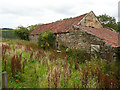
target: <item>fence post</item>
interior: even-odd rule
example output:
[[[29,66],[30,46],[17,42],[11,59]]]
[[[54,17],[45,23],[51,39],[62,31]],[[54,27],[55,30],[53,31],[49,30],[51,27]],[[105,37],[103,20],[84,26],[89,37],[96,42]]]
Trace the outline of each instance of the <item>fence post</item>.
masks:
[[[2,88],[7,88],[7,72],[2,72]]]

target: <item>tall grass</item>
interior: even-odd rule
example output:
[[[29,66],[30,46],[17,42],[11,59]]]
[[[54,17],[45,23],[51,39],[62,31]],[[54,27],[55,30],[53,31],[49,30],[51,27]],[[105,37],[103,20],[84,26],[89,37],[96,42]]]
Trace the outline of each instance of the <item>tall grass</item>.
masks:
[[[120,87],[119,84],[118,73],[117,75],[118,70],[119,69],[115,68],[114,61],[107,63],[107,61],[100,59],[102,60],[97,59],[96,57],[91,60],[92,61],[86,60],[83,61],[85,62],[79,62],[79,58],[73,58],[73,56],[70,56],[70,54],[63,52],[59,53],[58,54],[56,50],[49,50],[45,51],[36,45],[28,42],[22,43],[24,41],[18,42],[14,42],[14,46],[16,47],[13,47],[13,42],[12,44],[9,40],[9,44],[3,45],[3,54],[2,59],[3,57],[3,62],[2,66],[4,71],[8,72],[8,87],[15,88],[19,87],[19,88],[23,87],[21,88],[116,88]]]

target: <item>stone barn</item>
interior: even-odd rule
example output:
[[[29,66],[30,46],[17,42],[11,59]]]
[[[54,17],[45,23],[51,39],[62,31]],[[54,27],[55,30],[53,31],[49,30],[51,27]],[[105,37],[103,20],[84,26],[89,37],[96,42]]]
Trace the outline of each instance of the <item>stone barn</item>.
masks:
[[[84,14],[80,16],[64,20],[56,22],[45,24],[39,26],[35,28],[36,29],[32,31],[29,36],[30,41],[36,43],[38,42],[38,38],[39,34],[40,34],[46,30],[49,30],[55,34],[56,38],[56,43],[58,47],[57,47],[58,49],[61,44],[67,46],[68,48],[75,49],[80,49],[82,48],[87,50],[89,54],[91,54],[95,52],[99,52],[99,56],[105,59],[110,60],[117,58],[114,56],[116,56],[115,54],[117,50],[120,46],[120,37],[119,33],[115,31],[110,29],[104,28],[103,27],[100,22],[97,18],[93,11],[90,12],[85,14]]]

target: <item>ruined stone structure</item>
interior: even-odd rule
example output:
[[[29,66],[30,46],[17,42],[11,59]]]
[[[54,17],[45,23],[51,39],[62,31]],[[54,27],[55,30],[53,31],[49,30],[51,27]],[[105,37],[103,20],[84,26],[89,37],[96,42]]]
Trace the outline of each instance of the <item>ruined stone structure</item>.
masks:
[[[82,49],[80,48],[86,49],[89,54],[94,53],[94,51],[100,52],[99,53],[99,55],[103,58],[108,59],[106,60],[111,60],[115,58],[115,53],[118,47],[120,47],[119,39],[120,37],[118,35],[120,34],[116,32],[109,29],[103,28],[103,27],[93,12],[93,11],[90,12],[77,17],[66,20],[65,20],[58,22],[51,23],[47,24],[44,24],[39,26],[32,32],[31,33],[29,37],[32,42],[37,43],[39,34],[40,34],[46,30],[48,30],[48,29],[55,34],[56,38],[56,42],[58,45],[58,49],[61,44],[67,46],[68,48],[75,49]]]
[[[68,48],[75,49],[86,49],[89,54],[94,54],[96,51],[99,52],[99,56],[105,59],[111,60],[115,58],[115,54],[113,53],[115,53],[117,49],[118,48],[110,45],[111,44],[105,43],[104,39],[101,38],[96,36],[93,34],[89,32],[88,32],[81,27],[75,26],[73,26],[71,31],[69,33],[59,34],[56,35],[56,41],[57,41],[59,45],[58,46],[62,45],[60,44],[67,46]],[[95,28],[90,28],[93,29]],[[98,30],[100,30],[99,28]]]

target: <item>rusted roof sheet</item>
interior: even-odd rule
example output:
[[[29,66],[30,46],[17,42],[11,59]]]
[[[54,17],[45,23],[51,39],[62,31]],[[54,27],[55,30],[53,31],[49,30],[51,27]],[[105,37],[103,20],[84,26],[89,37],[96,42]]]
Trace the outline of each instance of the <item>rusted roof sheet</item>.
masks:
[[[39,26],[34,29],[36,30],[34,30],[30,33],[31,35],[34,34],[39,34],[45,31],[45,30],[49,30],[54,33],[60,33],[65,32],[69,32],[71,28],[71,25],[77,25],[83,18],[86,14],[83,14],[83,15],[76,17],[66,20],[58,21],[60,22],[55,22],[47,24],[44,24]]]
[[[109,44],[113,47],[120,47],[120,42],[119,44],[120,40],[119,42],[120,38],[119,34],[120,35],[117,31],[116,33],[116,31],[104,28],[95,28],[87,27],[79,26],[80,29],[83,29],[88,32],[104,40],[106,44],[107,42]]]

